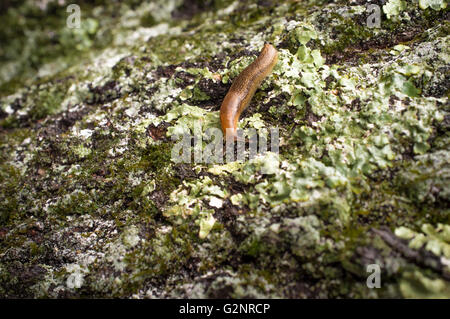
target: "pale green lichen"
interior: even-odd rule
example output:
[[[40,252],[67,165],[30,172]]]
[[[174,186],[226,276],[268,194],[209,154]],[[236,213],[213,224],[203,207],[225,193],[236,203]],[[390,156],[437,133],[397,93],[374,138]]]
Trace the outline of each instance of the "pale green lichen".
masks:
[[[433,279],[428,277],[417,271],[413,272],[405,272],[402,279],[400,283],[400,290],[405,298],[413,298],[422,299],[426,298],[435,299],[448,299],[450,296],[450,291],[448,283],[446,281],[439,279]]]
[[[400,227],[395,230],[395,233],[398,237],[410,240],[409,246],[414,249],[418,249],[423,248],[431,252],[437,256],[443,256],[445,259],[450,260],[450,226],[443,224],[438,224],[436,228],[429,224],[423,224],[421,228],[422,233],[415,232],[408,228],[404,227]],[[450,266],[447,261],[447,263],[445,263],[450,271]]]
[[[398,14],[404,10],[406,6],[406,2],[402,0],[390,0],[383,6],[383,10],[386,15],[388,18],[389,19],[393,16],[400,15]]]
[[[446,0],[419,0],[419,5],[421,9],[426,9],[429,7],[435,10],[445,9],[447,7],[447,3]]]
[[[64,8],[54,0],[44,9],[29,1],[9,7],[3,15],[0,39],[15,39],[0,49],[0,160],[0,255],[0,294],[5,297],[36,297],[237,298],[448,297],[448,282],[443,271],[448,268],[448,215],[449,182],[448,87],[449,40],[445,1],[387,1],[380,29],[366,27],[366,6],[341,2],[291,1],[255,3],[221,0],[185,19],[181,0],[136,4],[129,2],[96,2],[95,7],[82,7],[85,18],[81,30],[66,30]],[[231,82],[256,56],[266,40],[277,46],[280,58],[271,75],[263,82],[238,126],[266,137],[271,126],[280,128],[280,154],[268,153],[227,163],[179,163],[172,158],[175,135],[204,133],[211,128],[220,129],[219,105]],[[367,289],[366,265],[378,262],[382,268],[382,289]],[[434,268],[407,257],[398,246],[433,257]],[[376,234],[383,224],[396,232],[397,247]],[[210,141],[205,139],[195,147],[204,151]]]

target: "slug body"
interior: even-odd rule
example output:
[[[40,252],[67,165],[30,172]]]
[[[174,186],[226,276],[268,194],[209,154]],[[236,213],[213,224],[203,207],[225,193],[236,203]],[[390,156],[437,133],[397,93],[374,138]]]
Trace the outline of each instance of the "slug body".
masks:
[[[231,87],[225,97],[221,105],[220,112],[221,125],[224,136],[229,137],[236,141],[237,136],[237,123],[242,112],[248,105],[257,89],[266,76],[270,74],[277,61],[278,53],[276,49],[271,45],[266,43],[263,48],[259,56],[249,66],[244,69],[234,81]]]

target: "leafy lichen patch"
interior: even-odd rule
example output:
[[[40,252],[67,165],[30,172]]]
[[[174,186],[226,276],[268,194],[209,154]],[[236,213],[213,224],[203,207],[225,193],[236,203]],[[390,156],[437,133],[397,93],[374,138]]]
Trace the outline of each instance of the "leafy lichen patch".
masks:
[[[143,3],[101,1],[81,7],[86,14],[80,31],[65,28],[64,7],[57,1],[46,1],[46,7],[29,0],[7,8],[0,24],[13,27],[22,22],[22,31],[1,27],[0,40],[13,39],[0,49],[0,296],[8,297],[174,297],[205,298],[448,297],[449,151],[448,65],[450,60],[446,1],[383,1],[379,29],[366,26],[368,10],[362,1],[267,1],[257,2],[217,1],[209,8],[201,1],[175,1]],[[173,136],[185,132],[205,132],[209,128],[220,128],[218,108],[234,78],[256,57],[265,40],[277,46],[280,58],[271,76],[265,79],[239,124],[242,129],[255,129],[261,136],[270,126],[280,128],[280,152],[227,163],[178,163],[172,160]],[[375,263],[382,267],[382,289],[368,289],[366,266]],[[49,23],[40,31],[40,17]]]

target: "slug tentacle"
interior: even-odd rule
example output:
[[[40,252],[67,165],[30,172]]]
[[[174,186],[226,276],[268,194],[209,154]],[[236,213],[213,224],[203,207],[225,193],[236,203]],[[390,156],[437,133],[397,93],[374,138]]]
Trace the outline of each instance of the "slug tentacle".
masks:
[[[223,101],[220,110],[220,114],[222,129],[225,136],[229,136],[236,140],[237,136],[237,125],[240,115],[250,102],[256,90],[267,75],[271,72],[277,61],[278,53],[276,49],[271,45],[266,43],[263,48],[259,56],[249,66],[244,69],[234,81]]]

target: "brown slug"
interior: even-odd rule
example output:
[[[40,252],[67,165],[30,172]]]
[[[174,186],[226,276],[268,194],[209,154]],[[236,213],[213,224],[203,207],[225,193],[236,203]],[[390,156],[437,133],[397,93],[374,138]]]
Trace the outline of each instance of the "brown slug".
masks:
[[[277,61],[278,53],[276,49],[270,44],[266,43],[259,55],[250,65],[243,70],[233,82],[221,105],[220,112],[221,125],[224,136],[227,136],[227,128],[228,130],[228,135],[235,140],[237,139],[237,123],[242,112],[249,104],[256,90],[267,75],[271,72]]]

